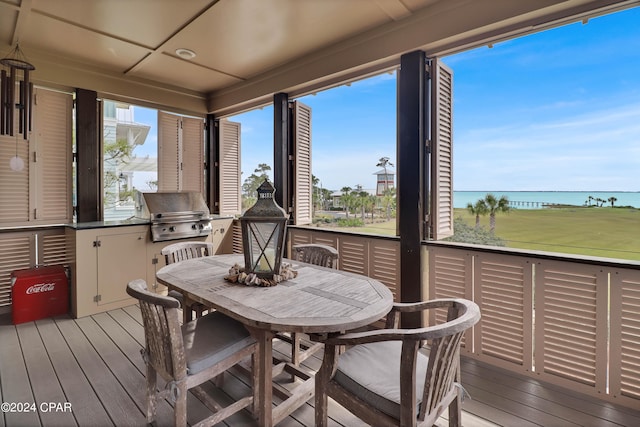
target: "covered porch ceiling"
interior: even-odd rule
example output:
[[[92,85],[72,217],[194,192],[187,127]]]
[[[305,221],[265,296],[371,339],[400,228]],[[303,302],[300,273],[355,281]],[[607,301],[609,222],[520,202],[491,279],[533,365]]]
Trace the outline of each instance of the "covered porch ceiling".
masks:
[[[498,41],[576,20],[580,20],[639,4],[638,0],[248,0],[144,0],[122,1],[92,0],[0,0],[0,55],[4,57],[17,42],[37,69],[32,76],[36,84],[96,90],[100,95],[164,106],[198,114],[213,113],[222,116],[272,102],[273,93],[286,92],[291,96],[306,94],[398,66],[400,55],[418,49],[424,50],[432,57]],[[179,49],[188,49],[196,54],[192,59],[181,57]]]

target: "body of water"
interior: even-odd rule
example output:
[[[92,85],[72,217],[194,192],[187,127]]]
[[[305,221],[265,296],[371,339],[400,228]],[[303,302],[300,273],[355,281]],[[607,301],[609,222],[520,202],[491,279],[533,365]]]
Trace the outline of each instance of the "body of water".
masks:
[[[612,206],[608,199],[615,196],[614,206],[632,206],[636,208],[640,208],[640,192],[603,192],[599,191],[595,192],[581,191],[577,192],[559,191],[454,191],[454,208],[466,208],[468,203],[474,204],[477,200],[482,199],[489,193],[494,194],[498,199],[502,196],[507,197],[510,203],[510,207],[516,209],[539,209],[544,208],[548,205],[560,204],[581,206],[590,204],[596,205],[595,199],[599,198],[605,200],[604,206]],[[590,195],[593,199],[589,202]]]

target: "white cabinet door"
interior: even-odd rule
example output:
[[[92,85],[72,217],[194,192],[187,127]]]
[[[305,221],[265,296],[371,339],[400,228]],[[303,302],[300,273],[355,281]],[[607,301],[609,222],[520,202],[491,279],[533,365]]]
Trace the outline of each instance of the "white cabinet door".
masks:
[[[145,279],[147,259],[146,254],[146,232],[137,232],[133,233],[112,234],[97,236],[97,304],[102,305],[112,303],[130,298],[126,292],[127,283],[134,279]]]

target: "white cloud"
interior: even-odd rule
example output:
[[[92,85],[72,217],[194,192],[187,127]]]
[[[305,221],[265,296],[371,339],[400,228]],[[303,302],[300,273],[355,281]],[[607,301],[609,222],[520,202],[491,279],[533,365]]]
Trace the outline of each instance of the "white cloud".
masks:
[[[588,191],[603,190],[635,191],[639,190],[640,150],[640,104],[622,106],[612,110],[599,110],[568,119],[558,119],[544,123],[531,123],[527,126],[473,129],[462,134],[454,143],[454,182],[457,189],[546,190]]]

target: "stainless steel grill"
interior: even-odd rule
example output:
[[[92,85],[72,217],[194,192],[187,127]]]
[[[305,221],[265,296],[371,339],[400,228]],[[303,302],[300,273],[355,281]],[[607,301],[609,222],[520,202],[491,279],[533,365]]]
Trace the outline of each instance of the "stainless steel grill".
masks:
[[[210,212],[201,194],[194,192],[159,192],[155,193],[143,193],[137,217],[151,220],[151,237],[154,242],[205,236],[209,235],[212,229]]]

